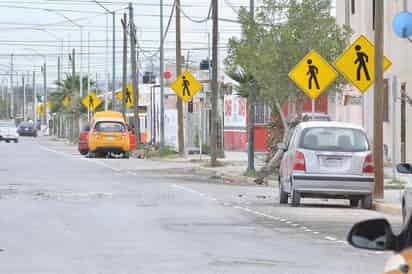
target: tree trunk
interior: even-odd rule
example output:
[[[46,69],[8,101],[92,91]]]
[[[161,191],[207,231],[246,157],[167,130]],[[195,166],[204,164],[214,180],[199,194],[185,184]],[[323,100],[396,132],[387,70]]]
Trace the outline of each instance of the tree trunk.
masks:
[[[276,96],[274,100],[276,109],[281,119],[284,130],[283,138],[283,142],[285,142],[288,134],[289,128],[286,117],[285,116],[282,109],[278,99],[277,100]]]

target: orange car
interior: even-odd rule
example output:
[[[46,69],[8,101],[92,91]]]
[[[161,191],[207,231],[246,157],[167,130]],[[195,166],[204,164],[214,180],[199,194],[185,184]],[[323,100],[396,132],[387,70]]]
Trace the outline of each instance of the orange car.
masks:
[[[129,158],[130,152],[130,138],[127,126],[122,114],[120,112],[106,111],[98,112],[94,115],[91,128],[88,137],[89,156],[94,157],[97,153],[102,154],[107,154],[109,153],[121,155],[125,158]]]

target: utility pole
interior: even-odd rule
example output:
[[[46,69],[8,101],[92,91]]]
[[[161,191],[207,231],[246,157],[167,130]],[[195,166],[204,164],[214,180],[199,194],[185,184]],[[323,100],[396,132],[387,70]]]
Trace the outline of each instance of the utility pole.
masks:
[[[10,71],[10,95],[10,113],[12,118],[15,118],[14,111],[14,94],[13,77],[14,71],[13,56],[14,58],[13,54],[11,54]]]
[[[160,74],[159,78],[160,84],[160,147],[163,148],[165,144],[164,121],[164,32],[163,27],[164,29],[163,22],[163,0],[160,0]]]
[[[129,24],[130,26],[130,43],[131,65],[132,73],[131,71],[132,83],[132,93],[134,105],[133,104],[134,112],[134,121],[136,141],[137,144],[141,144],[140,135],[140,128],[139,105],[139,92],[138,88],[137,69],[136,46],[137,39],[136,34],[136,29],[134,23],[134,19],[133,8],[132,3],[129,3],[129,16],[130,20]]]
[[[109,84],[109,74],[108,70],[109,62],[109,46],[108,42],[109,40],[108,21],[108,14],[106,14],[106,53],[105,68],[106,86],[106,91],[104,96],[105,100],[105,104],[104,106],[106,112],[108,109],[108,102]]]
[[[72,63],[72,86],[73,92],[74,94],[75,88],[75,82],[76,84],[75,77],[75,50],[73,47],[72,52],[72,58],[71,56],[72,60],[71,59]]]
[[[32,80],[33,96],[33,115],[35,124],[37,125],[37,113],[36,111],[37,103],[36,84],[35,81],[35,67],[33,66]]]
[[[123,29],[123,68],[122,87],[122,92],[123,96],[122,105],[122,111],[124,118],[126,114],[126,99],[127,79],[127,15],[125,12],[121,21]]]
[[[218,86],[218,26],[218,0],[212,0],[212,5],[213,12],[212,16],[213,20],[212,39],[212,81],[211,86],[212,90],[211,103],[212,110],[211,111],[211,140],[210,144],[211,148],[211,166],[217,166],[217,138],[218,134],[217,130],[217,108]]]
[[[22,76],[22,80],[23,94],[23,98],[22,111],[23,121],[25,121],[26,117],[25,118],[26,104],[26,90],[25,79],[25,75],[23,72]]]
[[[90,32],[88,32],[88,48],[87,69],[87,95],[90,91],[90,84],[91,86],[90,80],[91,76],[90,78]],[[97,92],[97,87],[96,89],[96,94]],[[108,82],[108,80],[105,81]],[[106,58],[107,60],[107,57]]]
[[[175,26],[176,30],[176,78],[181,74],[181,37],[181,31],[180,8],[180,0],[176,0],[176,22]],[[183,101],[177,95],[177,100],[178,122],[178,151],[180,156],[183,156],[185,152],[184,143],[184,123],[183,118],[184,120],[183,113]],[[163,75],[159,76],[163,78]]]
[[[256,88],[252,85],[254,84],[253,82],[251,86],[250,84],[250,93],[248,97],[248,166],[247,171],[251,173],[255,172],[254,157],[254,132],[255,118],[255,114]],[[253,21],[254,19],[254,0],[250,0],[250,16]],[[312,113],[314,110],[314,100],[312,100]]]
[[[47,69],[46,62],[45,60],[43,67],[44,90],[43,110],[44,112],[44,123],[47,130],[48,125],[47,120],[47,102],[48,98],[47,89]]]
[[[402,82],[404,83],[401,83],[401,161],[402,163],[406,163],[406,103],[407,99],[406,90],[406,82]]]
[[[83,28],[84,27],[80,26],[80,61],[79,79],[80,87],[80,97],[82,97],[84,96],[83,87]]]
[[[383,172],[384,168],[383,161],[383,97],[384,90],[383,72],[383,62],[384,58],[383,51],[383,36],[384,4],[384,0],[375,0],[375,65],[374,69],[375,73],[374,100],[374,138],[373,142],[374,150],[374,161],[375,185],[374,198],[382,199],[384,196],[384,176]]]
[[[113,23],[112,21],[113,26],[112,33],[112,110],[115,110],[116,103],[115,92],[115,86],[116,72],[115,63],[116,59],[115,52],[115,43],[116,39],[115,30],[115,11],[113,11],[112,13],[112,17]]]

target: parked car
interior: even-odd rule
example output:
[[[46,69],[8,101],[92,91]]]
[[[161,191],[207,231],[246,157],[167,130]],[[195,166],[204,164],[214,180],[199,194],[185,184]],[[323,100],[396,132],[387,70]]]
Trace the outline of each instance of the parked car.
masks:
[[[83,128],[80,132],[79,136],[79,140],[78,149],[81,155],[87,155],[89,151],[88,142],[88,135],[90,131],[90,127],[91,126],[87,125],[83,127]],[[136,149],[136,137],[132,130],[130,129],[129,129],[130,149],[131,151]]]
[[[404,224],[410,217],[412,212],[412,165],[408,163],[402,163],[397,165],[397,170],[400,175],[405,176],[406,182],[407,182],[404,189],[402,193],[402,215]]]
[[[109,153],[116,154],[121,154],[125,158],[129,158],[130,152],[130,138],[126,123],[121,112],[105,111],[102,112],[98,112],[94,115],[90,132],[89,131],[88,137],[89,157],[95,157],[96,153],[105,154]]]
[[[26,136],[37,137],[37,129],[35,124],[34,123],[26,122],[21,122],[18,126],[17,131],[20,137],[21,136]]]
[[[89,151],[88,142],[88,135],[90,131],[90,127],[89,125],[85,125],[80,132],[79,136],[79,140],[78,149],[81,155],[87,155]]]
[[[19,139],[18,138],[19,136],[17,132],[17,129],[14,122],[12,121],[0,121],[0,141],[4,141],[8,143],[13,140],[16,144],[17,143]]]
[[[362,128],[356,125],[346,123],[334,122],[311,121],[298,124],[295,129],[288,145],[278,144],[279,149],[285,150],[281,163],[279,173],[279,187],[280,203],[286,204],[290,195],[292,206],[299,206],[302,198],[322,198],[349,199],[352,207],[358,206],[360,200],[363,208],[368,209],[372,208],[372,192],[374,188],[374,170],[372,153],[366,133]]]

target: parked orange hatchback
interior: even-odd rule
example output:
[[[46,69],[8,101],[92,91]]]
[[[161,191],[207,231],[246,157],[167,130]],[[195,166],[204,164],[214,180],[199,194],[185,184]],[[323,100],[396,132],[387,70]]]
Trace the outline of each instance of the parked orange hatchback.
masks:
[[[130,138],[126,123],[121,112],[105,111],[102,112],[98,112],[94,115],[91,128],[88,136],[89,156],[94,157],[98,154],[103,154],[105,155],[109,153],[114,154],[121,155],[125,158],[129,158],[130,150]]]

